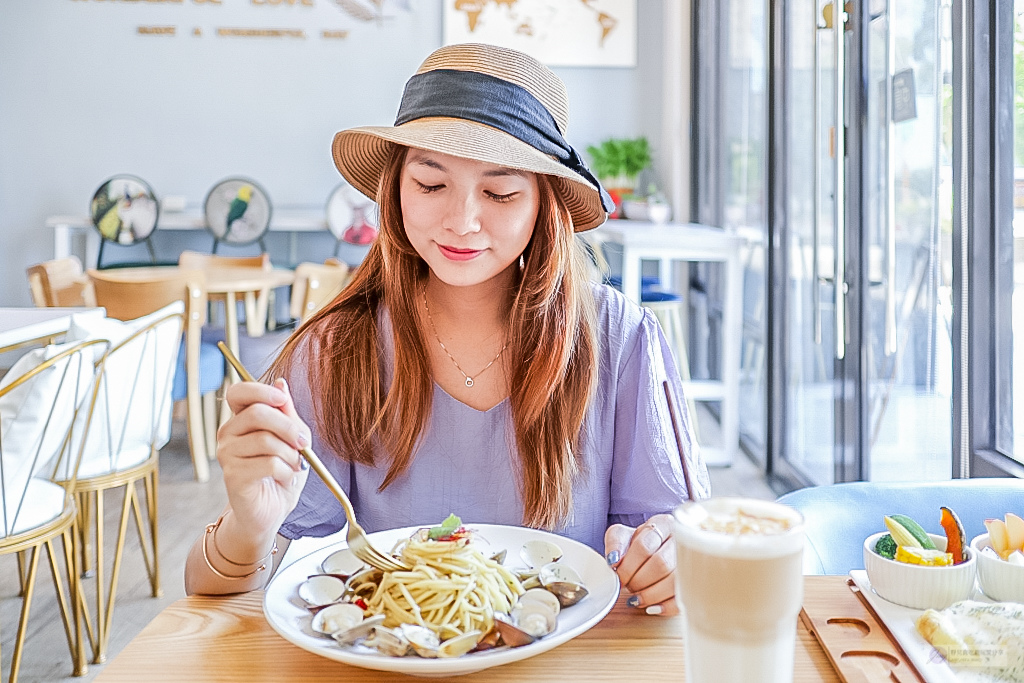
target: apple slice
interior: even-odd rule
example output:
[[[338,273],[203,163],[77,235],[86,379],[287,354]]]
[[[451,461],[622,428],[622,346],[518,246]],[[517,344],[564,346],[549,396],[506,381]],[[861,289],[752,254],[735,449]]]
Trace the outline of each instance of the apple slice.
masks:
[[[990,535],[990,544],[993,549],[1001,558],[1005,560],[1009,553],[1009,543],[1006,524],[1003,520],[995,519],[986,519],[984,523]]]
[[[1020,550],[1024,551],[1024,519],[1013,513],[1008,513],[1004,516],[1008,539],[1008,549],[1011,553],[1014,550]]]

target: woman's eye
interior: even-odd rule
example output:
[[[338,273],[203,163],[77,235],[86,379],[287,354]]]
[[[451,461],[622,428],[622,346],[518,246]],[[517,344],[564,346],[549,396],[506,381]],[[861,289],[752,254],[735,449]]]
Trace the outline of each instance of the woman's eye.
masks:
[[[484,193],[491,199],[496,202],[500,203],[504,203],[512,201],[515,196],[516,196],[517,192],[513,192],[506,194],[499,194],[491,192]]]
[[[415,181],[421,192],[425,194],[433,193],[445,187],[443,184],[435,185],[427,185],[418,181]]]

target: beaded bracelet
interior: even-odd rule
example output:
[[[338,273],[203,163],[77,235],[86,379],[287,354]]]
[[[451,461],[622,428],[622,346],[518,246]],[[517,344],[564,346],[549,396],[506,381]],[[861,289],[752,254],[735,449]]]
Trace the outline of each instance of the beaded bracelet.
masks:
[[[278,552],[278,547],[275,541],[271,550],[266,556],[253,562],[243,564],[235,562],[223,555],[217,546],[216,533],[224,518],[223,513],[215,523],[207,525],[202,544],[203,557],[207,565],[217,576],[229,580],[242,580],[253,576],[267,568],[266,561]],[[209,536],[213,537],[214,548],[225,562],[238,567],[247,567],[260,562],[258,567],[249,573],[239,576],[227,575],[216,568],[211,562],[208,555],[207,540]]]

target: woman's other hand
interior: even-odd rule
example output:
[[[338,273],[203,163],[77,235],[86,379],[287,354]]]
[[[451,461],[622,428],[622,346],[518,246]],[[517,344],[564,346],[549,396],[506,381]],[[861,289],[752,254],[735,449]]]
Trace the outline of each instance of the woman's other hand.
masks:
[[[227,391],[227,401],[233,415],[218,431],[217,457],[223,471],[230,507],[238,525],[256,536],[274,534],[297,503],[308,474],[298,449],[310,446],[311,436],[309,429],[297,414],[285,379],[278,379],[271,385],[252,382],[235,383]]]
[[[672,517],[664,514],[654,516],[636,529],[618,523],[608,528],[605,535],[606,558],[619,577],[621,584],[632,594],[626,603],[630,606],[643,610],[648,614],[673,615],[679,613],[675,600],[675,545],[671,539]]]

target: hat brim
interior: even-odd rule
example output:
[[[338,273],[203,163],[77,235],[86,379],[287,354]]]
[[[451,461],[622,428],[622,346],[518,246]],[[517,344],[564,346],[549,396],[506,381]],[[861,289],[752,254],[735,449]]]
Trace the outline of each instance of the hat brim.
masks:
[[[380,179],[394,144],[428,150],[516,169],[552,176],[567,206],[577,232],[588,230],[601,225],[607,219],[598,190],[581,176],[529,145],[506,133],[486,125],[458,118],[433,117],[420,119],[394,127],[362,127],[345,130],[336,134],[332,146],[335,165],[348,182],[369,198],[376,201]]]

